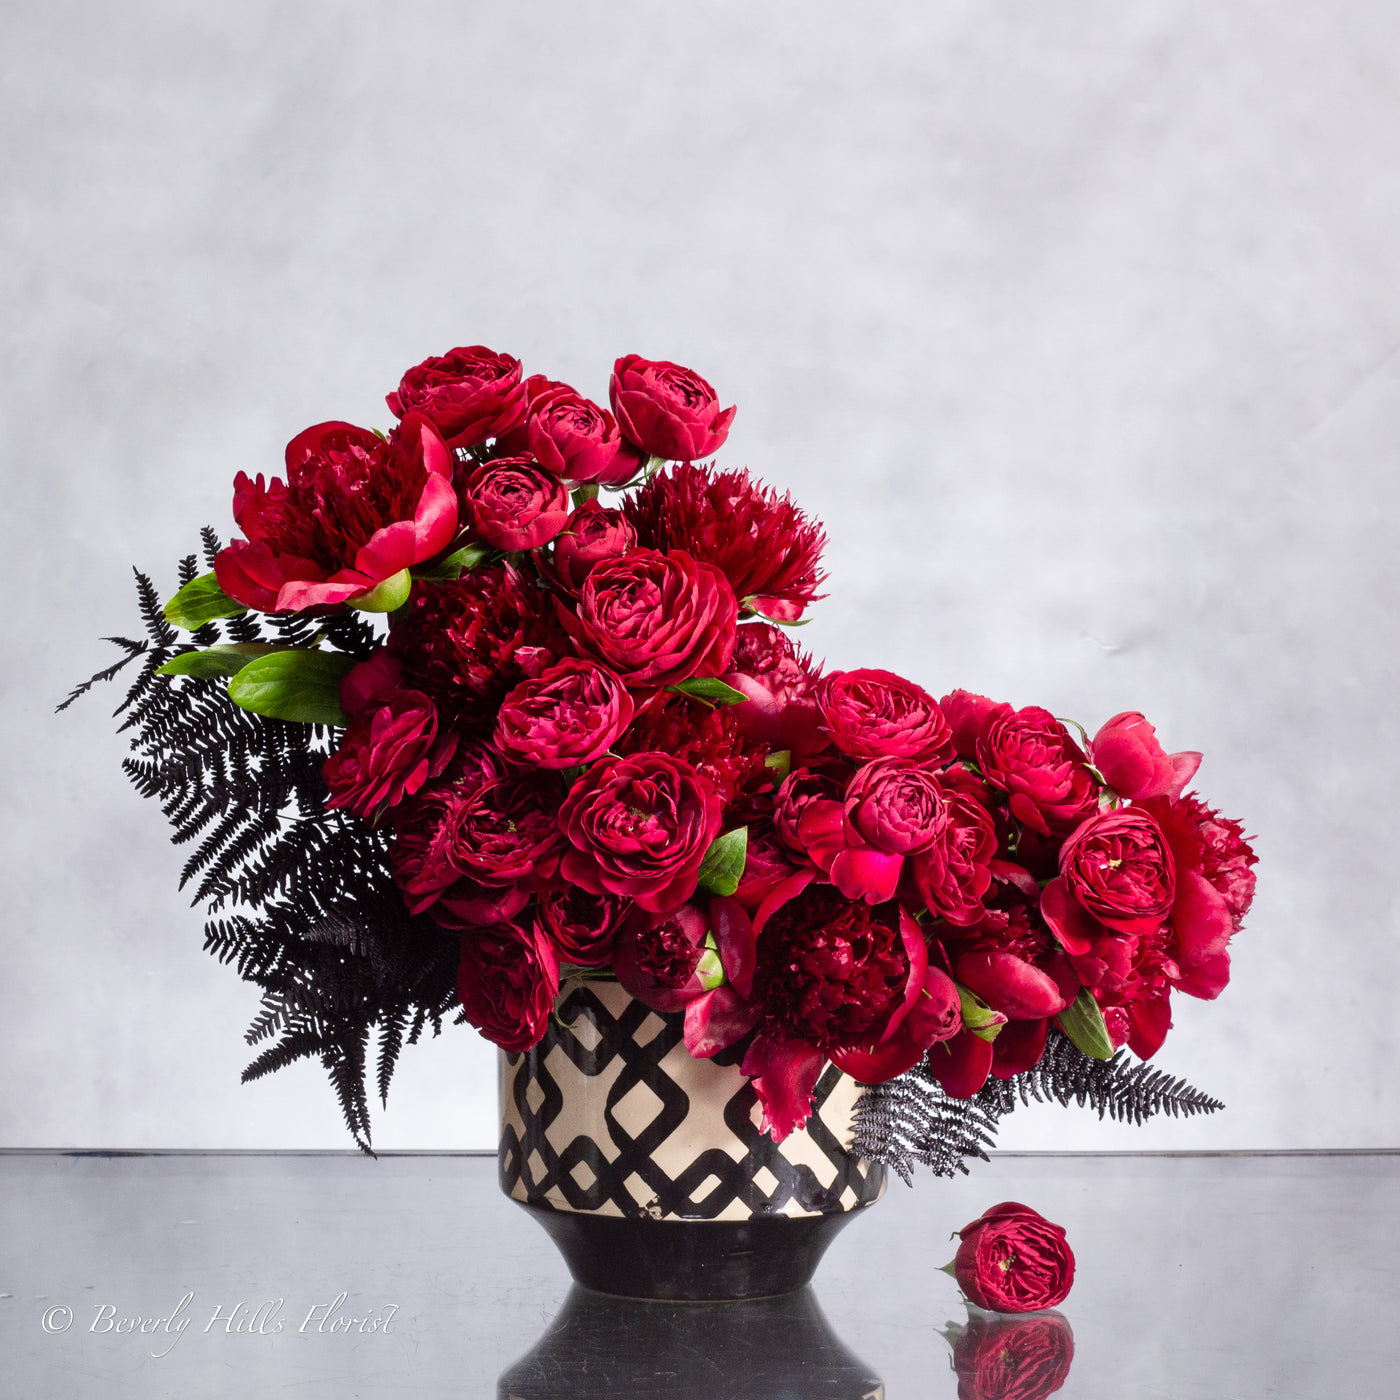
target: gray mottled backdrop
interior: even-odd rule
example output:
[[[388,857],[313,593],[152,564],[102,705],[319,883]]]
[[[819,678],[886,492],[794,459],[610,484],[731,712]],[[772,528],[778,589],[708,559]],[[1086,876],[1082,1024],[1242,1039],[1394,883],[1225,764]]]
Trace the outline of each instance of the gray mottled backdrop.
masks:
[[[98,637],[134,629],[130,564],[154,571],[164,587],[204,521],[227,533],[234,472],[278,471],[286,439],[327,417],[387,426],[383,397],[410,363],[457,344],[483,342],[602,398],[612,358],[627,351],[694,364],[740,412],[722,461],[748,465],[827,521],[832,593],[803,639],[833,666],[885,665],[940,693],[957,685],[1097,723],[1122,708],[1146,710],[1169,748],[1203,749],[1202,791],[1259,835],[1261,891],[1218,1003],[1185,1000],[1159,1061],[1229,1101],[1217,1118],[1135,1132],[1062,1110],[1013,1118],[1002,1140],[1012,1146],[1262,1147],[1396,1145],[1397,801],[1395,465],[1400,453],[1400,43],[1393,0],[1249,0],[1225,6],[1090,0],[867,5],[795,3],[232,4],[21,0],[4,16],[0,277],[3,281],[3,902],[0,1142],[13,1145],[340,1146],[348,1142],[318,1066],[239,1087],[254,993],[201,952],[201,917],[174,888],[181,863],[158,812],[124,786],[106,691],[55,717],[53,702],[109,656]],[[493,1138],[492,1052],[468,1029],[408,1052],[376,1140],[386,1147],[484,1146]]]

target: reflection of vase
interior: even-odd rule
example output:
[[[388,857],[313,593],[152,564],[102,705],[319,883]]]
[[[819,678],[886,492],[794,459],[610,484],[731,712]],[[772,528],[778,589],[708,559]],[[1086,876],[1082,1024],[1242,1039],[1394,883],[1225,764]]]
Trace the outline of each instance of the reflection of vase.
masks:
[[[638,1298],[740,1299],[783,1293],[806,1285],[828,1243],[854,1212],[879,1198],[885,1188],[885,1168],[849,1154],[851,1115],[861,1088],[830,1065],[823,1071],[808,1126],[776,1145],[760,1128],[756,1094],[732,1055],[693,1060],[682,1042],[683,1016],[657,1014],[612,982],[568,983],[544,1041],[523,1055],[501,1055],[502,1132],[499,1157],[501,1189],[532,1212],[556,1242],[578,1282],[602,1292]]]
[[[498,1400],[620,1400],[645,1396],[657,1400],[762,1400],[780,1396],[787,1400],[819,1396],[826,1400],[884,1400],[883,1384],[834,1335],[809,1287],[774,1298],[716,1304],[699,1308],[608,1297],[575,1286],[548,1330],[534,1348],[498,1378]]]
[[[969,1304],[969,1317],[965,1327],[952,1324],[944,1335],[953,1347],[953,1366],[959,1378],[958,1400],[1043,1400],[1065,1384],[1074,1356],[1073,1333],[1067,1320],[1057,1311],[1044,1311],[1023,1315],[1003,1315],[976,1310]]]

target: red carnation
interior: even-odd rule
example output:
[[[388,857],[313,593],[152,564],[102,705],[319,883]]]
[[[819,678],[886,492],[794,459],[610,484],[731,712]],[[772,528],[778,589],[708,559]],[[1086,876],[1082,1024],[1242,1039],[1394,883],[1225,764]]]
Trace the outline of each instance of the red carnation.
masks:
[[[549,769],[560,769],[590,762],[609,750],[631,721],[634,707],[630,695],[612,672],[588,659],[566,658],[542,673],[538,678],[521,682],[503,700],[496,724],[495,743],[500,752],[512,762]]]
[[[501,435],[521,421],[526,405],[519,360],[478,345],[456,348],[439,357],[431,357],[405,372],[397,391],[387,397],[388,406],[399,419],[418,412],[434,423],[452,448],[467,448]]]
[[[736,409],[719,410],[715,389],[694,371],[667,361],[648,361],[634,354],[617,359],[609,388],[611,408],[624,435],[644,453],[668,460],[692,461],[711,456],[724,443]]]
[[[531,1048],[543,1038],[559,987],[559,967],[549,940],[536,930],[504,923],[463,931],[457,986],[459,997],[469,1022],[480,1030],[484,1036],[505,1051],[517,1054]]]
[[[505,551],[533,550],[555,538],[565,526],[570,513],[569,494],[561,481],[527,457],[496,458],[476,468],[463,488],[463,501],[478,535],[489,544]]]
[[[928,763],[944,763],[954,756],[952,732],[937,702],[917,684],[880,669],[858,669],[829,674],[816,687],[815,697],[824,728],[841,751],[859,759],[888,757],[913,759]]]
[[[634,688],[656,688],[700,675],[717,676],[728,667],[734,645],[737,605],[723,573],[679,550],[667,555],[647,548],[597,563],[583,585],[576,617],[561,606],[560,620],[581,653],[592,655]]]
[[[720,830],[720,799],[711,787],[690,765],[662,753],[641,753],[626,758],[598,761],[578,779],[559,812],[559,825],[571,846],[563,858],[562,873],[567,880],[595,893],[609,892],[634,899],[641,908],[655,913],[671,909],[694,893],[703,857]]]
[[[408,683],[430,695],[444,714],[479,732],[490,732],[504,696],[525,677],[540,674],[569,651],[567,639],[559,628],[552,599],[533,578],[526,578],[508,564],[474,570],[453,581],[440,583],[416,582],[407,604],[393,615],[388,650],[400,662]]]
[[[977,747],[977,759],[987,781],[1009,793],[1011,814],[1023,824],[1043,835],[1067,833],[1097,810],[1100,787],[1087,765],[1085,755],[1063,724],[1042,708],[1032,706],[1014,712],[1009,705],[999,705],[986,719]]]
[[[817,594],[824,577],[819,565],[826,538],[820,523],[808,519],[787,496],[755,483],[746,470],[718,472],[684,462],[655,477],[622,506],[643,545],[665,551],[680,549],[723,570],[743,608],[786,622],[798,620]]]
[[[270,613],[329,608],[362,596],[389,578],[446,550],[457,532],[458,516],[450,454],[435,429],[422,417],[409,417],[386,439],[341,421],[318,424],[295,437],[286,448],[287,481],[237,474],[233,514],[246,539],[236,540],[217,555],[214,567],[221,589],[241,605]]]
[[[325,763],[322,771],[329,790],[326,807],[344,807],[371,822],[386,808],[394,806],[418,791],[429,778],[439,774],[452,758],[457,743],[454,735],[439,741],[436,709],[428,697],[416,690],[393,689],[380,693],[372,706],[353,716],[337,750]]]
[[[640,452],[625,440],[613,416],[566,385],[557,384],[530,398],[526,430],[529,450],[543,468],[565,480],[619,487],[638,473],[643,464]]]
[[[636,532],[620,510],[601,506],[596,499],[582,502],[570,517],[561,533],[555,538],[551,554],[552,574],[561,587],[576,597],[590,571],[598,562],[626,554],[637,545]]]

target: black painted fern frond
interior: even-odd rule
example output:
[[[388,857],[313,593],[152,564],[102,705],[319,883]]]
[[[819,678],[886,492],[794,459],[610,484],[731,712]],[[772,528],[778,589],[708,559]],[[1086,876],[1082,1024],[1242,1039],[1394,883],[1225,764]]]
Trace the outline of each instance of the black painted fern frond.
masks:
[[[117,710],[132,750],[122,765],[137,792],[158,802],[178,845],[194,845],[179,879],[207,909],[204,947],[262,991],[260,1008],[248,1031],[249,1045],[266,1045],[243,1074],[250,1081],[303,1058],[318,1058],[327,1071],[351,1133],[369,1151],[370,1121],[366,1078],[371,1037],[376,1037],[375,1088],[383,1101],[402,1047],[430,1025],[436,1034],[455,1003],[457,940],[426,919],[409,917],[388,867],[388,839],[339,809],[327,809],[322,767],[339,740],[337,730],[256,716],[232,704],[222,680],[156,676],[157,667],[188,646],[164,618],[159,595],[149,576],[137,572],[137,595],[147,640],[110,639],[127,654],[72,692],[59,709],[140,657],[141,671]],[[200,647],[222,640],[332,646],[362,660],[378,643],[373,625],[353,613],[326,620],[247,614],[202,626],[193,636]],[[215,532],[201,531],[202,558],[210,568],[221,546]],[[182,586],[197,575],[196,555],[181,560],[176,573]]]

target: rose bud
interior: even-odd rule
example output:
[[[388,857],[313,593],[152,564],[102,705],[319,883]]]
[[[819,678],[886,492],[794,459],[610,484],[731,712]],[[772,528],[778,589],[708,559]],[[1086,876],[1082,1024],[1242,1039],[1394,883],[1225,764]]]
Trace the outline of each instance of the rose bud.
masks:
[[[582,503],[569,518],[563,530],[554,540],[551,560],[553,577],[567,592],[577,596],[592,568],[601,561],[625,555],[637,546],[636,532],[620,510],[604,507],[594,499]]]
[[[591,762],[606,752],[632,721],[633,700],[616,676],[594,661],[568,657],[543,672],[537,679],[523,681],[504,698],[497,721],[494,742],[501,754],[514,763],[550,769],[561,769]]]
[[[464,504],[480,537],[498,549],[510,551],[535,549],[556,537],[564,527],[570,514],[569,494],[561,481],[526,456],[491,460],[473,471],[463,491]]]
[[[431,357],[405,373],[397,391],[387,397],[388,406],[398,418],[419,412],[436,426],[452,448],[467,448],[501,435],[521,421],[525,410],[525,391],[521,381],[521,363],[510,355],[496,353],[480,345],[453,349],[442,357]]]
[[[695,372],[671,362],[646,360],[629,354],[616,361],[609,388],[611,408],[625,437],[648,455],[668,460],[693,461],[711,456],[725,442],[736,408],[720,411],[715,389]]]
[[[639,472],[643,464],[639,451],[625,440],[612,415],[565,385],[555,385],[530,402],[526,430],[529,450],[542,467],[565,480],[613,487],[623,485]]]
[[[1161,796],[1176,800],[1200,766],[1202,754],[1190,750],[1167,756],[1156,739],[1154,727],[1138,712],[1124,712],[1107,721],[1096,734],[1090,749],[1092,760],[1112,789],[1131,802]]]
[[[958,1232],[962,1241],[950,1269],[967,1298],[980,1307],[996,1312],[1019,1313],[1054,1307],[1066,1298],[1073,1283],[1075,1262],[1063,1228],[1052,1223],[1032,1209],[1013,1201],[995,1206]]]
[[[492,1042],[508,1052],[519,1053],[531,1048],[543,1038],[558,990],[560,970],[549,940],[536,930],[507,923],[462,932],[457,990],[468,1021]]]
[[[977,760],[977,745],[989,721],[1002,706],[986,697],[963,690],[956,690],[941,698],[939,705],[952,728],[955,748],[958,757],[970,761]]]
[[[913,759],[928,763],[947,762],[955,755],[951,728],[934,698],[916,684],[890,672],[877,669],[858,669],[830,674],[816,685],[815,697],[824,728],[842,752],[860,759],[887,757]]]
[[[1029,1317],[973,1315],[965,1326],[943,1334],[953,1345],[952,1365],[958,1376],[958,1400],[1042,1400],[1061,1389],[1067,1379],[1074,1356],[1073,1333],[1067,1320],[1059,1313],[1051,1312]]]

